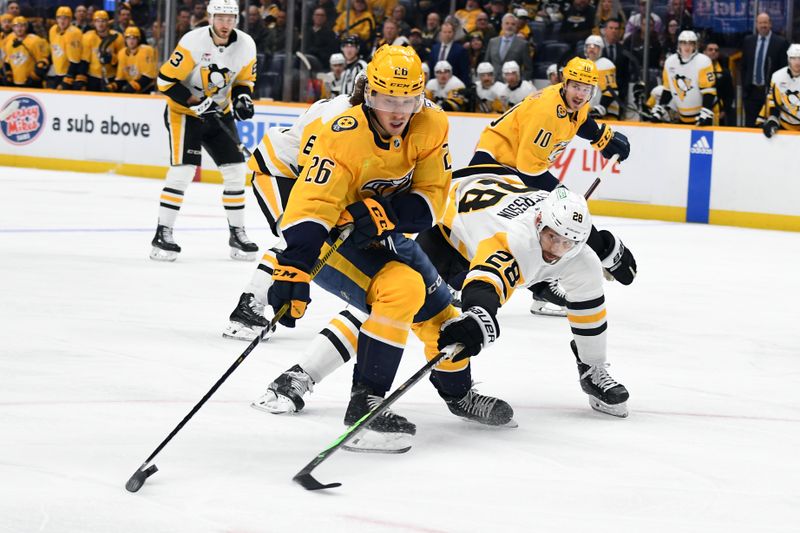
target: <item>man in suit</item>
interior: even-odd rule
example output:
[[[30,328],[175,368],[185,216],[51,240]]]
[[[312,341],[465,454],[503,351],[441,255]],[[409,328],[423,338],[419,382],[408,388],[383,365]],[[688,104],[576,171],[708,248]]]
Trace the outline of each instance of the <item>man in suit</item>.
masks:
[[[512,14],[508,13],[502,18],[502,27],[500,35],[491,39],[487,46],[485,60],[492,64],[495,70],[495,78],[500,79],[503,64],[510,61],[516,61],[522,68],[522,79],[529,80],[533,73],[533,65],[531,52],[527,41],[517,35],[518,18]]]
[[[772,33],[770,16],[766,13],[760,13],[756,20],[756,34],[746,36],[743,45],[743,71],[742,80],[745,115],[745,127],[755,127],[758,114],[765,101],[766,92],[768,88],[772,74],[779,69],[787,65],[786,54],[788,43],[783,37]]]
[[[448,22],[444,22],[441,26],[439,31],[438,42],[434,44],[429,55],[428,60],[429,67],[431,72],[435,72],[435,64],[441,61],[447,61],[452,67],[452,74],[457,77],[467,86],[473,85],[470,77],[469,60],[467,52],[461,43],[455,42],[454,38],[456,29],[452,23]]]
[[[631,56],[621,45],[621,41],[623,33],[623,29],[621,21],[616,18],[611,18],[605,22],[605,24],[601,30],[605,45],[602,51],[602,56],[607,58],[615,65],[619,96],[623,103],[627,103],[628,99],[628,90],[632,72]]]

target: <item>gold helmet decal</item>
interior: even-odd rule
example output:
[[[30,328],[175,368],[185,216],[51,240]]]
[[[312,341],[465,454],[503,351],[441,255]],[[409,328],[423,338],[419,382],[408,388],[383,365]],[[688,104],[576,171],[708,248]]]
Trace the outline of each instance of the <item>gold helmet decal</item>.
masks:
[[[568,80],[597,86],[599,78],[596,66],[593,61],[579,57],[575,57],[567,63],[563,70],[563,79],[565,84]]]
[[[391,96],[417,96],[423,93],[425,80],[420,59],[412,47],[383,45],[375,53],[367,68],[367,73],[370,89]]]

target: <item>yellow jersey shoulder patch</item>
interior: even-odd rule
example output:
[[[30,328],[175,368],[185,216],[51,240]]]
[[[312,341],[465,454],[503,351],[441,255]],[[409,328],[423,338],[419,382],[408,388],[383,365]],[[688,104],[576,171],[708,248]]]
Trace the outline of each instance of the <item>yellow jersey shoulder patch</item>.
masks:
[[[358,125],[358,121],[354,117],[347,115],[338,118],[332,123],[331,127],[332,131],[337,132],[345,131],[355,129]]]

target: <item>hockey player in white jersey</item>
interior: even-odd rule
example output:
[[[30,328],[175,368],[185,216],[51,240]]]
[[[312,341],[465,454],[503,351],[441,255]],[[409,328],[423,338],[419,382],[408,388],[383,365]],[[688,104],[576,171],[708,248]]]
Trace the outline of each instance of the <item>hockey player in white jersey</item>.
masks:
[[[245,165],[238,144],[231,136],[238,137],[234,119],[245,120],[254,115],[252,95],[256,74],[256,51],[253,39],[245,33],[235,29],[239,10],[236,0],[211,0],[207,8],[211,25],[193,30],[183,36],[170,57],[160,68],[157,81],[158,90],[168,97],[164,120],[169,133],[171,163],[161,195],[157,229],[150,257],[155,260],[174,261],[181,250],[172,237],[173,227],[187,189],[201,163],[201,146],[205,148],[220,170],[224,183],[222,201],[228,221],[230,254],[233,259],[254,260],[259,248],[247,238],[244,227],[245,187]]]
[[[585,39],[584,50],[586,58],[594,62],[598,72],[598,90],[594,93],[590,103],[591,108],[590,115],[596,118],[601,118],[618,120],[620,116],[620,111],[616,73],[616,66],[607,58],[602,56],[604,44],[602,37],[595,35],[591,35]]]
[[[770,86],[770,91],[767,101],[762,109],[758,120],[761,125],[765,136],[770,139],[780,128],[791,131],[800,131],[800,44],[791,44],[787,51],[788,65],[776,71],[772,76]]]
[[[666,89],[662,94],[659,102],[652,110],[653,117],[659,121],[668,121],[668,116],[666,106],[674,101],[679,123],[701,126],[713,125],[714,117],[713,109],[716,98],[715,76],[711,59],[704,54],[698,54],[697,36],[693,31],[685,30],[680,33],[678,39],[678,52],[668,57],[665,62],[662,77],[662,83]]]
[[[521,79],[520,67],[518,63],[512,60],[504,63],[501,70],[504,81],[508,106],[509,108],[515,106],[531,94],[535,94],[537,91],[531,81]]]
[[[503,113],[508,107],[507,88],[503,83],[495,80],[494,73],[494,68],[490,62],[482,62],[477,67],[476,71],[478,78],[478,83],[476,84],[477,106],[476,111],[487,113]]]
[[[502,168],[469,167],[456,172],[445,213],[439,225],[420,234],[417,241],[432,261],[446,283],[460,286],[463,279],[463,314],[443,326],[439,341],[440,348],[458,341],[465,345],[464,356],[473,356],[496,339],[500,331],[496,316],[498,308],[506,302],[516,288],[533,286],[549,279],[560,279],[566,295],[569,324],[573,334],[571,348],[576,359],[581,387],[588,396],[592,409],[615,416],[627,417],[628,390],[608,375],[606,357],[606,314],[603,287],[603,269],[618,261],[623,246],[617,238],[617,249],[603,263],[585,243],[593,224],[584,198],[560,186],[551,193],[526,187],[512,171]],[[278,377],[253,406],[276,414],[300,411],[304,405],[303,395],[352,356],[339,353],[328,343],[316,341],[303,360]],[[340,340],[357,335],[357,322],[340,316],[341,327],[329,329],[328,335],[336,335]]]
[[[321,99],[327,99],[334,98],[342,94],[342,84],[344,80],[344,71],[346,63],[343,53],[335,53],[330,56],[329,61],[330,71],[317,74],[317,79],[319,79],[322,85],[321,90]]]
[[[451,64],[445,60],[441,60],[436,63],[434,67],[434,77],[427,82],[425,86],[425,97],[434,102],[446,111],[466,111],[465,107],[467,102],[465,92],[465,85],[459,78],[454,76]]]

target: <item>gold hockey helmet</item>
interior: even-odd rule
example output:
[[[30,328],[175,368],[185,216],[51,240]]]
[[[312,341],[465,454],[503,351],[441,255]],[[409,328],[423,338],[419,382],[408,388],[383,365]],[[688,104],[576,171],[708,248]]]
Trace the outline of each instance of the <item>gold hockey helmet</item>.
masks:
[[[96,10],[93,15],[92,19],[93,21],[98,20],[104,20],[109,21],[110,19],[108,12],[104,10]]]
[[[570,80],[581,83],[597,86],[599,78],[597,69],[593,61],[579,57],[575,57],[568,62],[565,66],[562,73],[564,83]]]
[[[134,37],[140,40],[141,42],[141,32],[138,27],[132,26],[130,26],[125,29],[124,33],[124,37],[126,38],[130,37]]]
[[[382,94],[393,96],[417,96],[423,93],[425,80],[421,60],[412,47],[383,45],[375,53],[367,68],[367,72],[370,89]]]
[[[63,16],[67,17],[71,19],[73,18],[73,14],[72,9],[68,6],[61,6],[57,8],[56,13],[56,17],[60,17]]]

